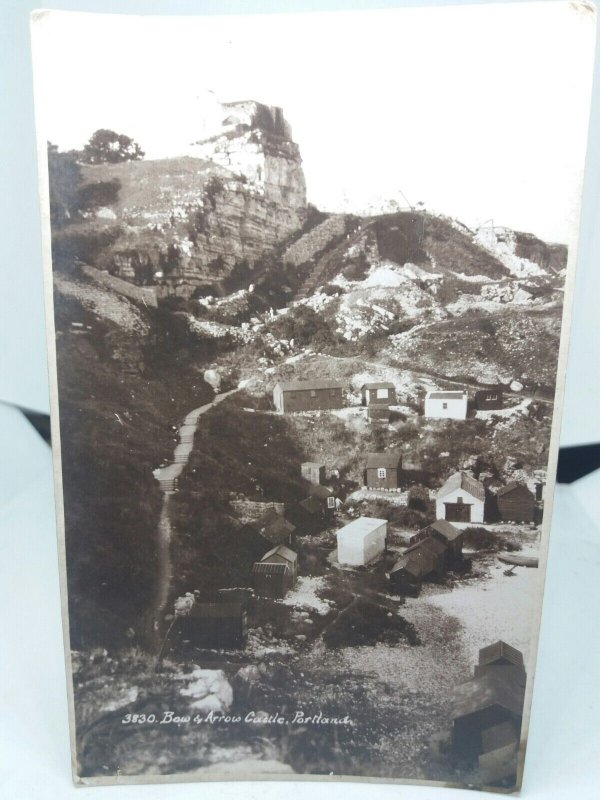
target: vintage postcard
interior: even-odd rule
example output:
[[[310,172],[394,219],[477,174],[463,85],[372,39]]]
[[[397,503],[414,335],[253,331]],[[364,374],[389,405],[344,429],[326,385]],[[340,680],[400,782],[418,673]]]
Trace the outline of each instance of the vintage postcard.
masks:
[[[545,2],[371,11],[181,17],[119,16],[43,11],[33,13],[32,33],[45,257],[57,506],[75,781],[83,784],[233,779],[359,779],[517,790],[523,771],[552,502],[595,44],[595,13],[586,3]]]

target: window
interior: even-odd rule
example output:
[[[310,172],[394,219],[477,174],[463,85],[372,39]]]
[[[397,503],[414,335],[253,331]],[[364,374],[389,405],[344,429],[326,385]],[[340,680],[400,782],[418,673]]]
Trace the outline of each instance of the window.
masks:
[[[443,402],[442,407],[445,410],[447,410],[448,407],[448,403],[447,402]]]
[[[386,468],[378,468],[377,473],[377,477],[380,479],[385,479],[386,477]]]
[[[316,396],[316,391],[314,390],[310,390],[310,394],[311,398],[315,398]]]
[[[327,500],[327,508],[334,509],[335,507],[335,498],[333,497],[328,497]]]
[[[381,388],[376,390],[376,395],[377,399],[387,399],[389,395],[389,392],[387,388]]]
[[[498,399],[498,396],[495,394],[488,394],[487,399],[487,400],[492,401],[494,401]]]
[[[463,504],[464,502],[463,498],[462,496],[458,496],[456,502],[458,504]]]

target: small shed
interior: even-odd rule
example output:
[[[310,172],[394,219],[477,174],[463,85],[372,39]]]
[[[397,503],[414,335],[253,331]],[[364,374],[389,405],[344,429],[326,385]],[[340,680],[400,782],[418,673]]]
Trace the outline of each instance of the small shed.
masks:
[[[373,382],[371,383],[365,383],[361,388],[362,405],[366,406],[379,405],[385,406],[396,405],[397,399],[395,385],[390,382]]]
[[[276,384],[273,391],[273,402],[276,409],[279,413],[289,413],[305,411],[336,409],[344,407],[345,402],[342,384],[334,379],[317,379],[313,380],[281,382]]]
[[[367,409],[367,419],[372,422],[384,423],[386,424],[390,422],[391,416],[391,411],[388,406],[378,405],[370,405]]]
[[[452,740],[454,752],[466,758],[477,759],[484,751],[483,731],[508,722],[520,733],[525,693],[525,673],[517,669],[502,667],[493,667],[454,689],[452,714],[453,722]]]
[[[436,520],[436,521],[417,533],[411,539],[411,544],[430,536],[444,544],[446,548],[446,567],[450,569],[459,564],[462,560],[462,551],[464,536],[463,531],[455,527],[445,519]]]
[[[436,515],[438,519],[442,519],[457,524],[484,522],[485,488],[481,483],[463,471],[455,473],[448,478],[442,487],[438,490],[436,498]]]
[[[367,456],[364,477],[364,482],[366,487],[372,489],[396,489],[400,488],[400,480],[402,468],[402,455],[398,452],[391,453],[368,453]]]
[[[291,506],[287,513],[288,518],[294,523],[297,531],[306,534],[317,534],[324,530],[327,526],[330,518],[324,511],[323,501],[316,497],[311,495],[305,499]]]
[[[194,604],[189,614],[178,618],[179,634],[184,641],[188,641],[194,647],[209,649],[239,649],[245,646],[247,634],[247,617],[244,604],[236,602],[203,602]]]
[[[502,388],[490,388],[492,389],[479,390],[475,392],[475,405],[478,410],[499,410],[503,408],[503,392]]]
[[[398,591],[415,595],[419,592],[422,582],[435,570],[435,559],[432,553],[426,548],[416,548],[401,556],[395,563],[388,575],[391,586]]]
[[[254,564],[252,570],[255,590],[258,595],[275,599],[281,599],[295,585],[297,578],[297,554],[286,546],[280,545],[265,553],[260,561]]]
[[[524,484],[516,481],[512,481],[505,486],[500,488],[496,493],[499,516],[502,521],[511,522],[535,522],[536,502],[535,497]]]
[[[387,520],[365,517],[360,517],[337,531],[338,563],[353,566],[366,565],[381,555],[385,552],[387,536]]]
[[[427,392],[424,405],[424,415],[429,418],[464,419],[467,417],[468,395],[467,391],[436,391]]]
[[[479,650],[479,654],[478,663],[475,667],[474,675],[477,676],[492,668],[499,667],[512,667],[525,672],[524,662],[522,652],[501,640],[499,640],[494,643]]]
[[[275,508],[271,508],[256,520],[248,522],[244,527],[259,535],[269,545],[277,545],[282,544],[294,547],[295,543],[296,526],[288,520]]]
[[[324,484],[326,477],[326,470],[324,465],[311,461],[301,463],[301,476],[310,483],[317,484]]]
[[[317,498],[322,503],[323,512],[327,518],[331,518],[335,511],[336,507],[336,497],[333,490],[325,486],[318,484],[312,484],[309,489],[309,496]]]
[[[410,555],[411,553],[426,550],[431,554],[433,559],[432,566],[428,574],[434,574],[439,576],[443,575],[446,569],[446,554],[447,548],[445,544],[431,536],[426,536],[414,544],[409,547],[404,551],[404,555]]]

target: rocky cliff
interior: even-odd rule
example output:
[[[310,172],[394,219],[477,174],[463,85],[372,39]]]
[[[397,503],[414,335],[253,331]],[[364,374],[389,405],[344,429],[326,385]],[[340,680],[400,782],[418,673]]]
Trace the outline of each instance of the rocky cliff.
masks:
[[[227,276],[235,264],[244,261],[251,265],[265,253],[298,231],[306,218],[306,189],[298,145],[291,139],[291,130],[280,109],[251,101],[222,105],[222,122],[215,134],[190,146],[190,155],[179,158],[84,167],[84,178],[88,184],[110,181],[120,183],[119,198],[114,205],[97,210],[87,222],[97,228],[119,228],[119,236],[103,254],[101,266],[127,280],[144,283],[159,281],[165,293],[189,294],[199,285],[213,283]]]

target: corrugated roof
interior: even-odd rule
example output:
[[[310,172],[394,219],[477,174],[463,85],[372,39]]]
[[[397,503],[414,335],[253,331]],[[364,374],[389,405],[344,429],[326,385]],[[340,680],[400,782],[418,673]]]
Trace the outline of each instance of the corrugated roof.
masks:
[[[485,501],[485,488],[481,483],[464,472],[460,471],[451,475],[438,491],[437,497],[440,498],[458,489],[462,489],[468,492],[473,496],[481,501]]]
[[[426,399],[453,400],[462,400],[467,393],[466,391],[431,391],[426,393]]]
[[[252,574],[286,574],[290,572],[290,568],[288,564],[284,564],[269,562],[254,562],[252,569]]]
[[[361,391],[365,390],[390,389],[395,389],[395,384],[390,382],[372,382],[370,383],[366,383],[361,386]]]
[[[402,455],[398,452],[393,453],[367,453],[366,465],[367,469],[378,468],[401,469]]]
[[[286,559],[292,563],[297,562],[297,554],[292,550],[286,546],[281,544],[273,548],[263,555],[260,562],[265,562],[274,555],[278,555]]]
[[[386,525],[388,520],[368,517],[360,517],[343,527],[337,530],[336,534],[338,538],[345,538],[358,539],[367,535],[378,528],[382,525]]]
[[[437,520],[428,527],[436,531],[448,541],[453,541],[462,535],[462,531],[455,528],[452,524],[445,520]]]
[[[343,389],[343,384],[340,382],[333,379],[315,379],[313,380],[302,380],[282,382],[276,384],[283,391],[297,391],[323,389]]]
[[[482,665],[490,664],[499,659],[503,658],[517,666],[523,666],[524,662],[522,652],[501,640],[498,641],[479,650],[479,664]]]
[[[499,705],[520,717],[523,712],[525,685],[524,679],[519,680],[519,671],[512,668],[500,667],[483,673],[464,684],[455,687],[452,693],[452,716],[456,719],[495,705]]]
[[[523,488],[531,494],[527,488],[522,482],[512,481],[505,486],[501,487],[497,490],[497,496],[502,496],[513,491],[518,488]]]

